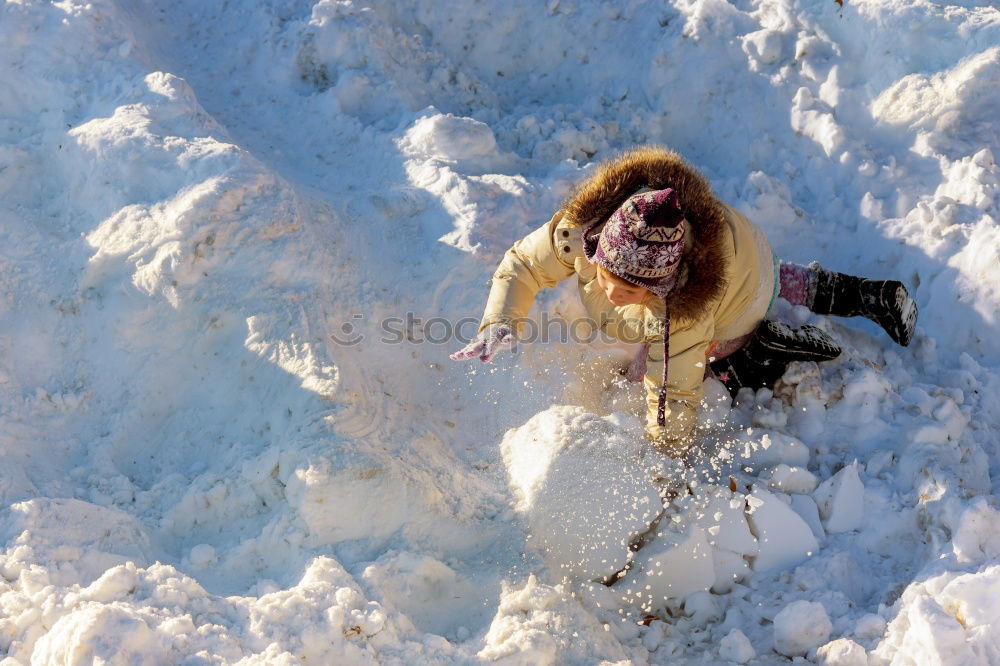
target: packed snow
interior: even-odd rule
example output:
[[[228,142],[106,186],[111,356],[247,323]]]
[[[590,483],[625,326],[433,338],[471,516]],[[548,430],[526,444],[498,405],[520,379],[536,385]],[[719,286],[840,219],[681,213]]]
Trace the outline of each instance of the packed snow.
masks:
[[[0,664],[258,663],[749,664],[990,665],[1000,656],[1000,278],[1000,9],[974,2],[732,0],[487,2],[303,0],[156,3],[151,0],[6,0],[0,11],[0,389]],[[493,268],[511,243],[546,221],[575,182],[617,151],[647,142],[674,147],[709,177],[718,195],[759,223],[782,258],[907,283],[921,311],[915,341],[901,349],[871,322],[821,317],[779,302],[784,320],[820,326],[845,349],[835,362],[793,365],[774,391],[742,392],[733,405],[719,382],[707,380],[696,467],[683,478],[690,489],[663,508],[656,476],[682,473],[652,455],[641,437],[642,391],[619,374],[635,349],[603,342],[530,340],[488,365],[447,360],[475,332]],[[534,315],[569,322],[583,312],[571,284],[541,295]]]

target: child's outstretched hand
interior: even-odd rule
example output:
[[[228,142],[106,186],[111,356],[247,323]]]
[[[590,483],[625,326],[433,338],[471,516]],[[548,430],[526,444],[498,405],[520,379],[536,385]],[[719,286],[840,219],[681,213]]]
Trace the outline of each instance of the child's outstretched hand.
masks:
[[[506,324],[492,324],[483,330],[476,339],[460,350],[450,355],[451,360],[462,361],[477,357],[484,362],[489,362],[498,351],[512,349],[516,343],[516,338],[511,327]]]

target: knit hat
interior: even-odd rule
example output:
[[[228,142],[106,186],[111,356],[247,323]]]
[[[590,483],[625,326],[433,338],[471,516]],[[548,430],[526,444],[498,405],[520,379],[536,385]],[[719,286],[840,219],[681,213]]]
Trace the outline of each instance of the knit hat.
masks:
[[[684,253],[685,241],[684,212],[679,208],[677,193],[671,188],[657,190],[646,189],[630,196],[609,218],[600,233],[592,233],[599,223],[590,224],[582,233],[585,255],[590,262],[600,265],[616,276],[630,283],[646,288],[664,300],[667,305],[664,318],[664,366],[658,406],[657,421],[659,426],[665,426],[665,407],[670,328],[669,304],[666,300],[677,284],[677,271]]]

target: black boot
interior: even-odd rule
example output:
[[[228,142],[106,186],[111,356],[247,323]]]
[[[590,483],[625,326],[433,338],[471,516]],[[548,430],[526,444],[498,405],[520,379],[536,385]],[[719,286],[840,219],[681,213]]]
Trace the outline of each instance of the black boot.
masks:
[[[906,346],[910,343],[914,332],[917,316],[917,307],[902,283],[894,280],[879,281],[866,279],[826,270],[814,261],[808,266],[817,276],[816,292],[811,311],[820,314],[830,314],[840,316],[863,316],[880,325],[896,343]]]
[[[771,388],[782,376],[791,361],[823,361],[833,359],[840,355],[841,349],[826,333],[815,327],[806,325],[796,329],[780,322],[764,321],[757,330],[749,343],[730,356],[709,365],[734,398],[742,386],[754,389]]]

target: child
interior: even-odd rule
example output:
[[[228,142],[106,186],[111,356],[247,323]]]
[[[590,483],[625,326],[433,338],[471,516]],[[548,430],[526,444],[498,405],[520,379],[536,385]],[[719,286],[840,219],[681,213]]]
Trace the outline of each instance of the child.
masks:
[[[896,281],[873,281],[831,272],[814,263],[806,267],[777,261],[764,234],[741,213],[715,198],[706,180],[674,152],[657,147],[635,149],[607,162],[579,186],[550,221],[513,245],[496,270],[478,338],[450,358],[490,360],[498,351],[512,348],[536,293],[576,274],[582,300],[590,317],[613,339],[644,344],[629,373],[643,373],[648,405],[646,435],[661,452],[681,459],[688,449],[708,364],[733,394],[741,387],[773,386],[791,360],[825,360],[837,357],[841,350],[825,333],[810,325],[797,329],[765,319],[777,295],[821,315],[864,316],[881,325],[897,344],[908,345],[913,334],[917,311],[904,286]]]

